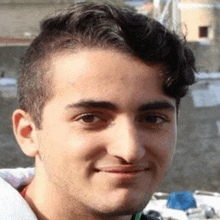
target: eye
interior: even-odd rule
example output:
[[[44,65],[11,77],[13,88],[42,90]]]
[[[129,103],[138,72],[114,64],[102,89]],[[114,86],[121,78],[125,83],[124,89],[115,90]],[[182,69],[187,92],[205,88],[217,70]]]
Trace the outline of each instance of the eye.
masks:
[[[162,125],[167,122],[168,122],[167,116],[162,114],[158,114],[152,113],[154,114],[146,113],[148,114],[144,114],[140,116],[138,120],[141,125],[145,127],[147,126],[148,128],[148,126],[153,127],[157,126],[157,127]]]
[[[86,114],[84,114],[77,118],[79,119],[76,120],[83,122],[85,124],[92,124],[101,123],[99,122],[104,121],[104,119],[103,119],[99,116],[94,114],[88,113]]]
[[[164,116],[156,115],[146,115],[148,116],[144,116],[143,121],[145,123],[156,124],[160,124],[166,122],[166,118]]]

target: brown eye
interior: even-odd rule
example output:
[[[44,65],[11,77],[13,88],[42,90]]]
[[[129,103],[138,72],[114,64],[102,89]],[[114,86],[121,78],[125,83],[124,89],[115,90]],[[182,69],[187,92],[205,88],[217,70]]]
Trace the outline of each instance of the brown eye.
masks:
[[[146,124],[150,124],[154,125],[155,123],[155,125],[159,124],[157,125],[167,122],[166,117],[162,115],[142,115],[144,116],[140,117],[140,122]]]
[[[98,116],[93,114],[83,114],[83,116],[82,114],[80,118],[77,119],[80,121],[87,124],[93,124],[98,123],[102,120],[101,117]]]
[[[146,116],[144,119],[145,123],[152,123],[157,124],[165,122],[163,121],[165,120],[161,117],[157,116]]]

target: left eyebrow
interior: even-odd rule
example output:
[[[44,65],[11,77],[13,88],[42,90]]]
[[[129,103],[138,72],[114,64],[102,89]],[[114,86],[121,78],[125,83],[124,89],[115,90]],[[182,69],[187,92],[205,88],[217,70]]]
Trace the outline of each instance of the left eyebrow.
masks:
[[[175,111],[175,106],[170,103],[167,101],[153,101],[155,102],[151,102],[146,104],[141,105],[138,109],[139,112],[142,112],[150,110],[166,109],[167,109],[171,111]]]

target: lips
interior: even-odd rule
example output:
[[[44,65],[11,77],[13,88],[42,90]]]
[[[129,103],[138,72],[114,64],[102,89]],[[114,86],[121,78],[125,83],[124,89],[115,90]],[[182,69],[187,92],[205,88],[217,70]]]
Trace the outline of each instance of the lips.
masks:
[[[99,172],[116,173],[136,173],[145,171],[149,170],[149,167],[143,166],[133,166],[127,165],[129,166],[111,166],[101,167],[96,169],[98,173]]]

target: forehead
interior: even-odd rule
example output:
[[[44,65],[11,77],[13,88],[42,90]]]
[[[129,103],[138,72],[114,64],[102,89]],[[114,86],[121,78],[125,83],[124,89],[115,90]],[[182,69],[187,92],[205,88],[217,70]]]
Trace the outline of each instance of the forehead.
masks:
[[[69,51],[57,54],[54,55],[51,60],[51,70],[53,77],[55,97],[67,96],[69,92],[70,100],[74,95],[74,99],[87,99],[89,98],[94,99],[98,98],[103,99],[116,98],[120,101],[119,94],[125,98],[138,96],[140,99],[145,97],[148,92],[148,100],[151,96],[152,102],[155,96],[165,96],[162,89],[163,77],[165,69],[162,65],[156,64],[153,65],[146,63],[139,59],[114,50],[92,49],[86,49],[81,51],[73,52]]]

